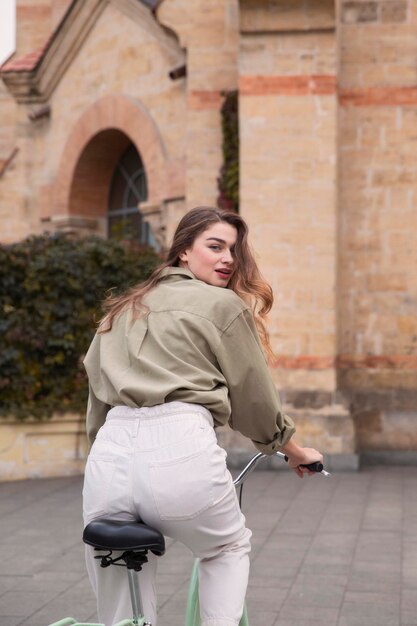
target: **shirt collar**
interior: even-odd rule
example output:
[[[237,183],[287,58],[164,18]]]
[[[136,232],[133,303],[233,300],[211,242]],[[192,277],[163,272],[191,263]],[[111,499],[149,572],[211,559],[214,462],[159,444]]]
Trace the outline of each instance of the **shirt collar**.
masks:
[[[163,268],[165,269],[161,272],[161,277],[164,278],[168,278],[172,276],[180,276],[184,278],[196,279],[193,273],[188,269],[180,267],[176,267],[170,266],[170,267]]]

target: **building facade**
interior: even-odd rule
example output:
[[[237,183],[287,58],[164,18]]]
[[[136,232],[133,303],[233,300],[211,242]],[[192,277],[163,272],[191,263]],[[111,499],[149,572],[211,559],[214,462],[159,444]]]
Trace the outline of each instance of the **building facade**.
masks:
[[[417,155],[417,0],[138,0],[17,0],[17,52],[0,70],[0,240],[6,244],[46,230],[59,229],[110,236],[128,224],[141,240],[165,248],[181,215],[192,206],[216,204],[222,157],[221,107],[226,93],[238,89],[240,148],[240,211],[251,227],[253,244],[264,275],[272,284],[276,299],[269,323],[276,358],[272,371],[289,413],[296,418],[301,440],[353,464],[358,453],[385,451],[417,452],[417,213],[416,209]]]

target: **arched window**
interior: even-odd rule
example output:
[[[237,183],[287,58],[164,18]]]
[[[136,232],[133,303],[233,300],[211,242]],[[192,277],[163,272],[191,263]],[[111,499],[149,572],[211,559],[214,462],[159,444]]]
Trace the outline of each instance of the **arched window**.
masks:
[[[139,243],[156,246],[148,223],[144,220],[138,208],[139,203],[147,200],[147,184],[145,170],[140,156],[134,145],[130,144],[117,163],[111,180],[108,209],[108,236],[112,238],[137,240]]]

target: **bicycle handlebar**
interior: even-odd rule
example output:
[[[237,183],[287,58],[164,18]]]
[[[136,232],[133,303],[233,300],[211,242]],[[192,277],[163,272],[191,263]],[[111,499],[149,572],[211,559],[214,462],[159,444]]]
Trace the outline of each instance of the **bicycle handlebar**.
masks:
[[[233,482],[236,488],[243,483],[246,479],[249,474],[254,470],[259,461],[269,456],[263,453],[259,452],[252,458],[244,468]],[[307,467],[311,471],[318,473],[324,476],[330,476],[330,473],[324,470],[322,462],[315,462],[307,465],[303,465],[303,467]],[[276,452],[274,456],[278,456],[288,462],[288,458],[284,454],[280,452]]]

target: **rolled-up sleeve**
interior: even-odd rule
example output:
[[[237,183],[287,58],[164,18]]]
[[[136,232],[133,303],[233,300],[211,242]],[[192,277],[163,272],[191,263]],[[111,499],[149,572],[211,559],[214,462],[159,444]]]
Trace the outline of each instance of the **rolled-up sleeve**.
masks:
[[[245,310],[234,319],[222,333],[216,351],[216,356],[221,370],[226,379],[229,390],[231,406],[231,415],[230,426],[252,440],[257,449],[266,454],[274,454],[280,447],[285,445],[296,431],[292,419],[283,413],[279,396],[268,368],[253,318],[249,310]]]

